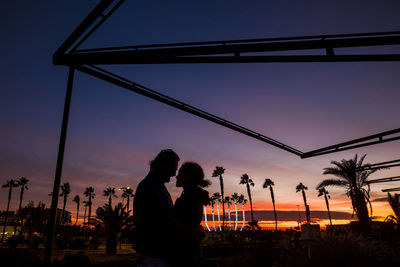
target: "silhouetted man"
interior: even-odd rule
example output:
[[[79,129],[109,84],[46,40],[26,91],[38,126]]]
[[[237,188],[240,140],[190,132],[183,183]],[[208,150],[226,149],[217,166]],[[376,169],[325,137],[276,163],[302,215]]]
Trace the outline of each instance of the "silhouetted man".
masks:
[[[173,204],[171,197],[164,184],[170,181],[171,177],[175,176],[178,167],[179,157],[172,149],[167,149],[161,151],[150,163],[150,170],[148,174],[139,184],[136,190],[134,199],[133,208],[136,219],[136,227],[133,247],[136,248],[139,266],[167,266],[166,260],[168,252],[168,233],[171,226],[171,215]]]

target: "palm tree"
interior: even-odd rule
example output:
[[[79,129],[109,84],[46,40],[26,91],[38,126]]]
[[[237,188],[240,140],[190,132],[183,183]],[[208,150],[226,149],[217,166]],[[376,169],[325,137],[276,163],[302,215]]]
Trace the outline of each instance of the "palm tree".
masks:
[[[5,228],[6,228],[7,220],[9,209],[10,202],[13,188],[18,186],[18,184],[16,180],[12,179],[11,180],[7,180],[5,184],[1,186],[4,188],[9,188],[8,198],[7,209],[5,215],[3,230],[1,242],[5,241],[4,240]]]
[[[108,197],[108,203],[111,207],[112,205],[112,197],[118,198],[117,197],[117,195],[115,193],[115,188],[109,187],[107,187],[103,192],[103,196],[104,196]]]
[[[226,198],[225,196],[225,201],[223,202],[227,203],[228,209],[228,217],[229,225],[229,229],[232,230],[231,224],[231,220],[230,209],[231,200],[229,196],[227,196]]]
[[[322,196],[323,194],[324,196],[327,208],[329,218],[330,222],[330,225],[332,225],[331,215],[330,213],[329,204],[328,197],[330,200],[330,196],[328,191],[323,187],[322,187],[318,189],[318,197]]]
[[[87,208],[89,204],[87,201],[83,201],[82,204],[85,208],[84,211],[84,218],[83,225],[85,225],[86,220]]]
[[[79,213],[80,199],[79,195],[76,195],[73,200],[73,202],[77,203],[77,212],[75,225],[77,224],[79,215]]]
[[[215,214],[214,210],[215,200],[214,196],[211,196],[210,199],[209,205],[211,205],[212,209],[212,214],[213,228],[215,232],[216,230],[215,221],[215,217],[214,213]]]
[[[277,232],[277,217],[275,205],[274,191],[273,190],[274,183],[271,179],[267,178],[266,178],[263,185],[263,188],[270,188],[270,192],[273,205],[274,214],[275,222],[275,229]]]
[[[254,188],[254,182],[249,177],[247,174],[243,174],[240,179],[241,179],[239,184],[245,184],[246,186],[249,199],[251,210],[251,217],[252,221],[254,221],[253,210],[252,204],[252,200],[250,186],[253,186]]]
[[[220,182],[221,194],[222,205],[223,211],[223,220],[222,227],[224,227],[225,221],[225,216],[224,195],[224,187],[222,174],[224,174],[225,168],[224,168],[220,166],[216,166],[215,170],[213,172],[212,177],[218,177]]]
[[[388,195],[388,200],[391,207],[393,211],[394,215],[390,215],[385,219],[399,224],[400,224],[400,194],[395,194],[393,197],[389,192]]]
[[[129,207],[130,205],[130,198],[133,197],[134,197],[133,190],[133,189],[129,187],[125,187],[122,196],[123,198],[127,198],[127,211],[129,215],[130,213]]]
[[[63,198],[63,202],[62,217],[60,218],[60,222],[63,223],[64,221],[64,217],[66,204],[68,196],[71,192],[70,184],[67,182],[60,186],[61,190],[61,192],[59,196],[62,196]]]
[[[92,202],[92,198],[93,200],[95,196],[94,189],[93,187],[87,187],[85,190],[84,194],[87,198],[88,196],[88,205],[89,209],[88,216],[88,222],[90,222],[91,214]]]
[[[96,217],[89,221],[89,223],[106,234],[106,254],[112,255],[116,254],[117,245],[118,241],[118,235],[129,222],[129,216],[126,211],[126,207],[123,206],[122,203],[118,203],[114,209],[108,204],[106,204],[102,207],[99,207],[96,211]]]
[[[238,203],[241,203],[242,205],[242,222],[243,220],[242,226],[240,230],[241,231],[242,231],[245,225],[245,209],[244,207],[247,202],[247,198],[246,200],[243,194],[240,194],[238,201]]]
[[[219,203],[221,199],[221,194],[217,192],[218,193],[214,193],[213,196],[216,201],[217,211],[218,222],[219,230],[222,231],[220,220],[219,204]]]
[[[369,199],[370,195],[369,196],[370,188],[367,179],[371,174],[379,170],[384,169],[384,167],[380,168],[375,168],[372,170],[367,170],[364,168],[370,165],[366,164],[362,164],[367,154],[363,155],[358,161],[358,155],[356,154],[354,158],[349,160],[342,159],[341,162],[335,161],[330,162],[335,166],[333,167],[324,168],[323,175],[332,175],[337,177],[337,179],[332,178],[324,180],[316,187],[317,189],[328,186],[337,186],[345,188],[347,196],[351,199],[353,208],[358,218],[360,225],[360,231],[369,232],[369,218],[367,202],[370,206],[372,216],[372,206]]]
[[[22,206],[22,202],[25,188],[27,190],[29,189],[27,185],[26,185],[29,181],[30,180],[25,177],[20,177],[17,182],[17,186],[21,186],[20,194],[20,198],[18,212],[18,219],[21,219],[20,216]],[[14,231],[14,235],[16,234],[16,230],[17,224],[15,224]]]
[[[207,214],[206,205],[203,205],[204,213],[204,219],[206,227],[207,228],[210,233],[211,231],[208,225],[207,218]]]
[[[239,201],[239,197],[238,193],[234,193],[233,195],[232,193],[231,199],[233,202],[235,206],[235,225],[234,229],[235,231],[237,230],[238,218],[237,204]]]
[[[307,187],[301,183],[299,183],[296,187],[296,193],[301,191],[302,193],[304,203],[306,211],[306,217],[307,223],[310,223],[310,212],[308,204],[307,206],[307,201],[306,197],[305,190],[308,190],[308,187]]]

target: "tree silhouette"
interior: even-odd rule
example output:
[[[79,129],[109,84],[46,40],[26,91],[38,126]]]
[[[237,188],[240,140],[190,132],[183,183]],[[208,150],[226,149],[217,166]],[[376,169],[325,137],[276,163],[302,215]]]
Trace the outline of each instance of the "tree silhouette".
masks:
[[[29,181],[30,180],[25,177],[22,177],[18,179],[17,184],[19,185],[16,185],[21,187],[20,194],[19,205],[18,212],[18,216],[19,220],[21,219],[20,215],[21,211],[23,197],[25,189],[28,190],[29,190],[27,184]],[[14,234],[15,236],[16,230],[16,225],[15,223]]]
[[[61,191],[60,195],[58,195],[63,197],[63,202],[62,217],[60,219],[62,223],[64,222],[65,210],[67,199],[69,195],[71,192],[70,184],[67,182],[60,186]]]
[[[216,201],[217,209],[218,224],[220,232],[222,230],[220,220],[219,204],[219,203],[221,200],[221,194],[217,192],[218,193],[214,193],[213,196],[214,200]]]
[[[82,204],[85,208],[84,209],[84,217],[83,224],[85,225],[86,220],[87,208],[89,204],[87,201],[83,201]]]
[[[245,225],[245,207],[244,207],[247,202],[247,198],[246,200],[243,194],[240,194],[238,201],[238,203],[242,204],[242,222],[243,220],[242,226],[240,230],[241,231],[242,231]]]
[[[237,230],[238,218],[238,214],[237,205],[239,201],[239,197],[238,193],[233,193],[231,197],[231,202],[232,200],[235,206],[235,225],[234,229],[235,231]]]
[[[130,209],[129,211],[130,203],[130,198],[134,196],[132,188],[128,187],[127,187],[123,189],[123,192],[122,196],[123,198],[127,198],[127,211],[129,215],[130,213]]]
[[[241,179],[239,184],[245,184],[246,186],[247,191],[249,199],[251,210],[251,216],[253,222],[254,220],[253,211],[252,200],[250,186],[253,186],[254,188],[254,182],[249,177],[247,174],[243,174],[240,179]]]
[[[92,218],[89,222],[89,224],[93,225],[104,233],[106,234],[106,254],[116,255],[117,244],[118,242],[117,235],[121,232],[123,228],[127,226],[129,222],[129,216],[126,211],[126,207],[123,206],[122,203],[118,203],[113,210],[110,205],[106,204],[102,207],[99,207],[96,211],[96,218]]]
[[[370,165],[366,164],[362,164],[367,154],[363,155],[358,161],[358,155],[356,154],[353,159],[347,160],[342,158],[341,162],[335,161],[330,162],[335,166],[333,167],[324,168],[323,175],[332,175],[337,177],[337,179],[332,178],[324,180],[316,187],[317,189],[328,186],[337,186],[345,188],[347,196],[351,199],[353,208],[359,220],[361,231],[368,232],[369,230],[369,217],[367,203],[369,204],[371,213],[372,216],[372,206],[369,199],[370,195],[370,188],[367,179],[372,173],[385,168],[383,167],[379,168],[375,168],[372,170],[365,170],[364,168]]]
[[[275,222],[275,228],[276,232],[278,230],[277,225],[277,217],[275,205],[274,191],[273,190],[274,183],[271,179],[267,178],[266,178],[263,185],[263,188],[268,188],[269,186],[271,198],[273,205],[274,214]]]
[[[18,184],[16,180],[12,179],[11,180],[7,180],[5,184],[1,186],[4,188],[9,188],[8,199],[6,212],[4,222],[2,237],[1,241],[3,242],[4,240],[5,229],[6,227],[8,217],[9,207],[10,202],[12,194],[12,190],[13,188],[18,186]]]
[[[216,166],[216,167],[213,172],[212,177],[218,177],[220,182],[221,197],[223,212],[223,220],[222,227],[224,227],[225,223],[225,208],[224,203],[225,199],[224,194],[224,186],[222,174],[224,174],[225,170],[226,169],[220,166]]]
[[[230,208],[231,200],[229,196],[227,196],[226,195],[225,200],[224,202],[227,203],[228,211],[228,217],[229,227],[230,231],[232,229],[231,225],[231,221]]]
[[[80,199],[79,195],[76,195],[73,200],[73,203],[74,201],[77,205],[77,209],[76,220],[75,225],[77,224],[79,215],[79,213]]]
[[[88,201],[87,201],[89,209],[88,216],[88,221],[90,221],[91,216],[92,200],[95,196],[94,189],[93,187],[87,187],[85,190],[84,194],[87,198],[88,196]]]
[[[384,220],[388,220],[398,224],[400,224],[400,194],[395,194],[393,197],[389,192],[388,195],[388,201],[393,211],[394,215],[390,215]]]
[[[213,227],[214,231],[216,231],[215,220],[215,216],[214,207],[216,200],[213,195],[212,197],[211,195],[209,205],[211,205],[212,209],[212,215]]]
[[[319,197],[323,195],[324,195],[325,200],[327,208],[329,218],[330,222],[330,225],[332,225],[331,215],[330,213],[329,204],[328,197],[330,200],[330,196],[328,191],[323,187],[322,187],[318,189],[318,197]]]
[[[112,197],[118,198],[117,197],[117,195],[115,193],[115,188],[109,187],[107,187],[103,192],[103,196],[104,196],[108,197],[108,203],[111,207],[112,205]]]
[[[307,223],[310,223],[310,212],[309,205],[308,207],[305,191],[309,189],[304,185],[301,183],[299,183],[296,187],[296,192],[302,192],[303,199],[306,211],[306,217]]]

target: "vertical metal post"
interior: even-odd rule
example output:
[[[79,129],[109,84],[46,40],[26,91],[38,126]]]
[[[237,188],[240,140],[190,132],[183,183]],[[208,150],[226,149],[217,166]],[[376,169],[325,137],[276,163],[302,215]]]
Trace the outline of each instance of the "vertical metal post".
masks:
[[[46,267],[50,264],[52,256],[53,248],[55,233],[56,220],[58,200],[59,190],[61,179],[62,170],[64,154],[65,145],[67,132],[70,107],[74,75],[75,68],[70,66],[69,71],[67,89],[65,100],[63,115],[62,125],[60,137],[55,176],[53,189],[52,194],[52,200],[51,205],[50,216],[48,221],[46,245],[44,262]]]

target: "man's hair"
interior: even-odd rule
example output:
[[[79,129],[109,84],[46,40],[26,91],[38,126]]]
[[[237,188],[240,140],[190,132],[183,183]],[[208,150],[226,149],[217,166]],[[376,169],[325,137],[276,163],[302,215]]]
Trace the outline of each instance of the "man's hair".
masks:
[[[171,149],[164,149],[166,150],[161,150],[155,158],[151,161],[150,162],[150,166],[151,170],[157,170],[161,167],[159,166],[170,164],[176,161],[179,161],[180,159],[178,155]]]
[[[204,188],[208,186],[212,183],[208,180],[204,180],[204,173],[202,167],[198,164],[194,162],[186,162],[184,163],[183,163],[179,170],[182,173],[188,176],[189,176],[189,183],[193,185],[199,186]]]

